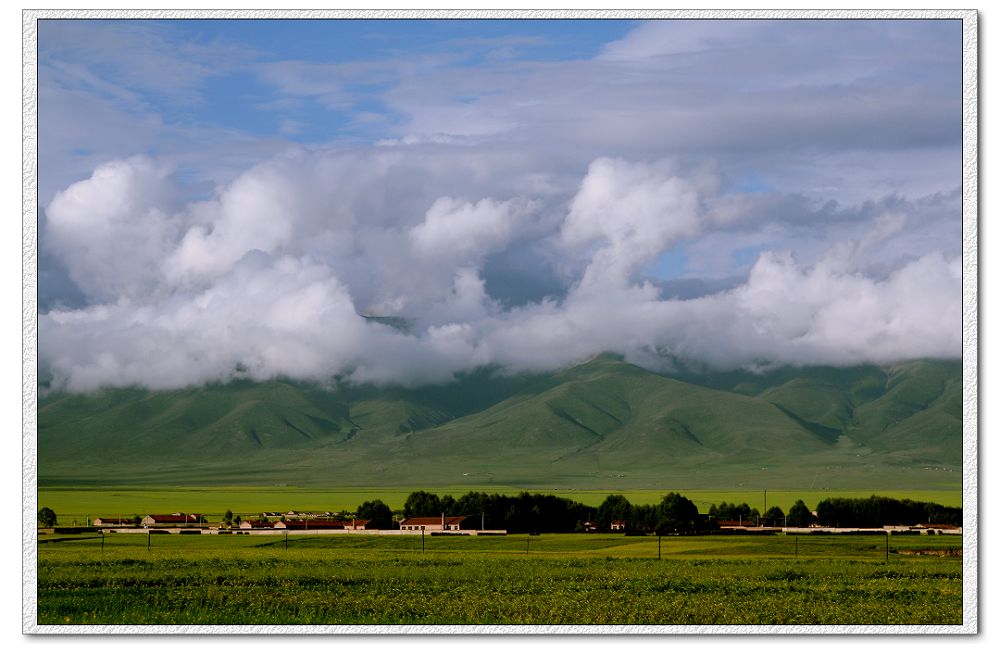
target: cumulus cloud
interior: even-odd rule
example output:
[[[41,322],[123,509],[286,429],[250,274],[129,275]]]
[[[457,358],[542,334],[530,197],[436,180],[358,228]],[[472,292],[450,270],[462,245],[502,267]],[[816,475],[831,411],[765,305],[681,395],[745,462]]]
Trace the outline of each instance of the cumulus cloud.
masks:
[[[627,280],[637,266],[663,251],[670,244],[683,237],[699,232],[703,218],[697,184],[676,175],[674,167],[669,161],[647,164],[601,158],[593,162],[570,205],[569,213],[560,230],[563,243],[573,248],[597,242],[598,248],[593,255],[579,286],[597,290],[608,284],[619,285]]]
[[[161,261],[168,252],[180,226],[171,218],[171,183],[168,169],[143,156],[100,165],[89,179],[75,183],[56,195],[47,208],[47,239],[53,251],[65,263],[72,281],[93,300],[110,300],[122,296],[133,296],[155,291],[159,285],[154,263]]]
[[[608,350],[655,369],[677,358],[721,367],[790,363],[849,364],[927,356],[958,356],[961,350],[961,280],[957,245],[914,239],[913,232],[958,220],[952,198],[891,199],[868,206],[839,208],[723,191],[717,174],[670,160],[595,159],[572,181],[560,181],[533,196],[524,181],[540,171],[523,168],[518,179],[483,172],[515,168],[508,156],[482,157],[440,146],[441,150],[376,147],[359,151],[299,150],[252,167],[207,199],[179,203],[178,181],[155,159],[133,158],[104,164],[91,177],[60,192],[49,206],[47,239],[89,301],[84,308],[51,310],[39,316],[40,362],[56,384],[74,390],[130,384],[167,388],[242,377],[264,379],[280,375],[323,381],[337,377],[356,382],[417,384],[448,381],[457,372],[491,364],[513,371],[557,369]],[[781,238],[763,239],[744,279],[704,285],[707,295],[669,298],[646,272],[659,256],[712,237],[794,232],[805,225],[837,236],[818,252],[784,247]],[[490,295],[491,274],[508,274],[490,262],[499,257],[551,277],[560,288],[548,296],[507,304]],[[400,316],[411,326],[403,331],[363,316]]]
[[[425,220],[410,230],[411,241],[418,255],[429,259],[454,258],[460,261],[479,260],[487,253],[505,248],[509,243],[520,222],[532,208],[532,203],[520,199],[498,202],[488,197],[475,203],[463,202],[450,197],[441,197],[426,212]]]

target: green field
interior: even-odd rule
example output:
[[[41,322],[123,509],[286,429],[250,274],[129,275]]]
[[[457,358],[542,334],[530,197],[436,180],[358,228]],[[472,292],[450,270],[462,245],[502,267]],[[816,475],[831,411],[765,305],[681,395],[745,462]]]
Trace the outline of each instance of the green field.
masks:
[[[38,554],[38,618],[40,624],[960,624],[962,620],[962,558],[911,554],[916,550],[943,552],[962,548],[960,536],[896,536],[888,539],[888,562],[885,537],[825,536],[782,536],[628,537],[617,535],[560,535],[489,537],[439,537],[350,535],[290,536],[287,545],[281,536],[118,535],[40,538]]]
[[[378,498],[394,509],[401,509],[411,490],[424,489],[442,496],[449,493],[456,498],[470,491],[515,495],[523,488],[491,486],[487,487],[391,488],[363,488],[219,487],[142,488],[44,487],[38,490],[38,505],[51,507],[59,517],[61,525],[83,524],[89,518],[156,513],[187,512],[219,516],[227,510],[246,516],[264,511],[352,511],[365,501]],[[611,493],[622,493],[634,504],[656,504],[669,492],[676,491],[691,499],[705,513],[712,504],[744,502],[764,512],[764,490],[745,491],[684,489],[638,490],[633,491],[542,489],[532,488],[532,492],[550,493],[596,507]],[[832,496],[862,498],[873,495],[932,502],[947,506],[962,506],[962,490],[802,490],[768,490],[767,506],[779,505],[785,511],[800,498],[812,509],[821,500]]]

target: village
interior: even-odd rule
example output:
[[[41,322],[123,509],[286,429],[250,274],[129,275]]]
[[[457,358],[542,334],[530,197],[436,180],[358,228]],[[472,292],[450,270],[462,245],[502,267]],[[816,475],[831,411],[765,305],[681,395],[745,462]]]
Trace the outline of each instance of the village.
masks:
[[[373,520],[353,517],[345,518],[333,512],[313,513],[292,510],[287,512],[263,512],[252,518],[235,518],[230,521],[209,521],[206,515],[194,513],[148,514],[140,518],[98,517],[85,526],[106,533],[205,534],[263,535],[294,531],[300,534],[328,535],[361,533],[383,535],[423,535],[502,536],[508,534],[506,529],[485,529],[483,516],[416,516],[393,521],[391,528],[378,528]],[[962,535],[962,526],[932,523],[884,525],[880,528],[834,527],[815,524],[793,527],[769,523],[765,520],[705,520],[700,532],[713,532],[717,534],[788,534],[792,535],[815,534]],[[605,533],[638,534],[628,531],[626,521],[618,519],[605,525],[589,520],[582,524],[582,531],[588,533]]]
[[[283,512],[263,512],[253,518],[237,518],[228,523],[224,520],[215,522],[208,521],[205,515],[194,513],[148,514],[138,520],[121,517],[97,517],[89,525],[103,532],[129,533],[230,534],[273,534],[277,532],[296,531],[303,534],[345,534],[349,533],[394,534],[506,535],[506,530],[482,528],[482,516],[462,516],[412,517],[393,522],[393,528],[378,528],[373,520],[353,517],[344,520],[339,514],[330,512],[316,513],[293,511]]]

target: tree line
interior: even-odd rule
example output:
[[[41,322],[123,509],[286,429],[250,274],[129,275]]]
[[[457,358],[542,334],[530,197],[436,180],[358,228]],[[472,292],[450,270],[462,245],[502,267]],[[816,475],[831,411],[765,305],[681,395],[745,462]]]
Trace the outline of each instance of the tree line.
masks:
[[[819,523],[826,526],[861,527],[880,527],[885,525],[941,524],[962,525],[962,508],[946,507],[936,503],[915,501],[908,499],[901,500],[873,495],[869,498],[826,498],[817,505],[816,518]]]
[[[523,492],[513,496],[471,492],[456,498],[420,490],[408,495],[401,511],[394,511],[379,499],[362,503],[353,514],[358,518],[371,520],[373,527],[386,530],[397,528],[399,519],[445,515],[473,517],[473,526],[493,530],[505,530],[511,533],[609,531],[614,521],[624,522],[624,530],[629,533],[656,533],[661,534],[711,532],[717,530],[719,521],[738,521],[745,524],[798,527],[819,526],[857,528],[879,528],[885,525],[962,524],[962,509],[935,503],[875,496],[868,498],[830,498],[820,501],[814,513],[801,499],[796,501],[786,513],[778,506],[772,506],[763,513],[745,503],[711,505],[706,514],[702,514],[691,500],[678,493],[668,493],[657,504],[633,505],[623,494],[611,494],[596,508],[568,499],[552,495]],[[44,507],[38,511],[38,524],[48,528],[57,525],[57,515],[50,508]],[[241,518],[227,510],[222,523],[237,524]],[[132,521],[137,525],[141,519],[137,514]]]
[[[874,496],[866,499],[829,498],[821,501],[814,512],[799,498],[786,512],[778,505],[771,506],[763,514],[746,503],[723,503],[710,505],[707,513],[701,514],[693,502],[682,494],[668,493],[656,504],[634,505],[622,494],[609,494],[597,508],[556,496],[523,492],[515,496],[470,492],[456,499],[448,494],[442,497],[421,489],[408,496],[399,515],[402,519],[418,516],[480,516],[479,526],[489,529],[504,529],[511,533],[532,532],[581,532],[589,530],[588,525],[600,531],[609,531],[613,522],[622,520],[626,532],[659,534],[709,532],[718,530],[720,521],[739,521],[749,526],[763,525],[797,527],[821,526],[834,527],[880,527],[886,525],[915,525],[921,523],[962,525],[962,510],[933,503]],[[376,520],[380,528],[393,528],[395,515],[380,499],[360,505],[356,516]]]

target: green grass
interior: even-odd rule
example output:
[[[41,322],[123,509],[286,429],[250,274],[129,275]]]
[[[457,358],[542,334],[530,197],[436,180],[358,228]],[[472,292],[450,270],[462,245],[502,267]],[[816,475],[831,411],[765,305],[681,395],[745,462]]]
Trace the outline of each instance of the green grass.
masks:
[[[365,501],[379,498],[393,509],[401,509],[411,490],[424,489],[442,496],[449,493],[456,498],[472,490],[509,495],[517,494],[523,488],[500,486],[479,487],[349,488],[246,487],[115,488],[71,487],[41,487],[38,491],[38,505],[51,507],[59,517],[60,525],[83,524],[87,518],[141,515],[153,513],[188,512],[219,516],[227,510],[245,516],[265,511],[311,510],[352,511]],[[634,504],[656,504],[670,491],[680,492],[692,500],[703,513],[713,504],[746,502],[764,512],[764,492],[757,490],[692,490],[680,488],[665,488],[661,490],[637,490],[620,492],[612,490],[576,490],[533,488],[529,491],[551,493],[596,507],[611,493],[622,493]],[[802,499],[813,510],[820,500],[833,496],[863,498],[876,495],[933,502],[948,506],[962,506],[961,490],[815,490],[768,490],[767,506],[779,505],[786,512],[797,499]]]
[[[287,551],[282,538],[266,536],[153,536],[149,552],[144,536],[110,535],[102,552],[100,538],[46,538],[39,543],[38,615],[42,624],[781,624],[958,624],[962,618],[961,559],[891,554],[885,563],[883,538],[812,536],[798,538],[799,558],[794,557],[795,537],[663,537],[662,560],[657,560],[657,537],[550,535],[529,538],[521,537],[426,537],[423,545],[417,536],[292,536]],[[944,549],[961,547],[959,537],[925,536],[891,539],[890,549],[917,547]]]

